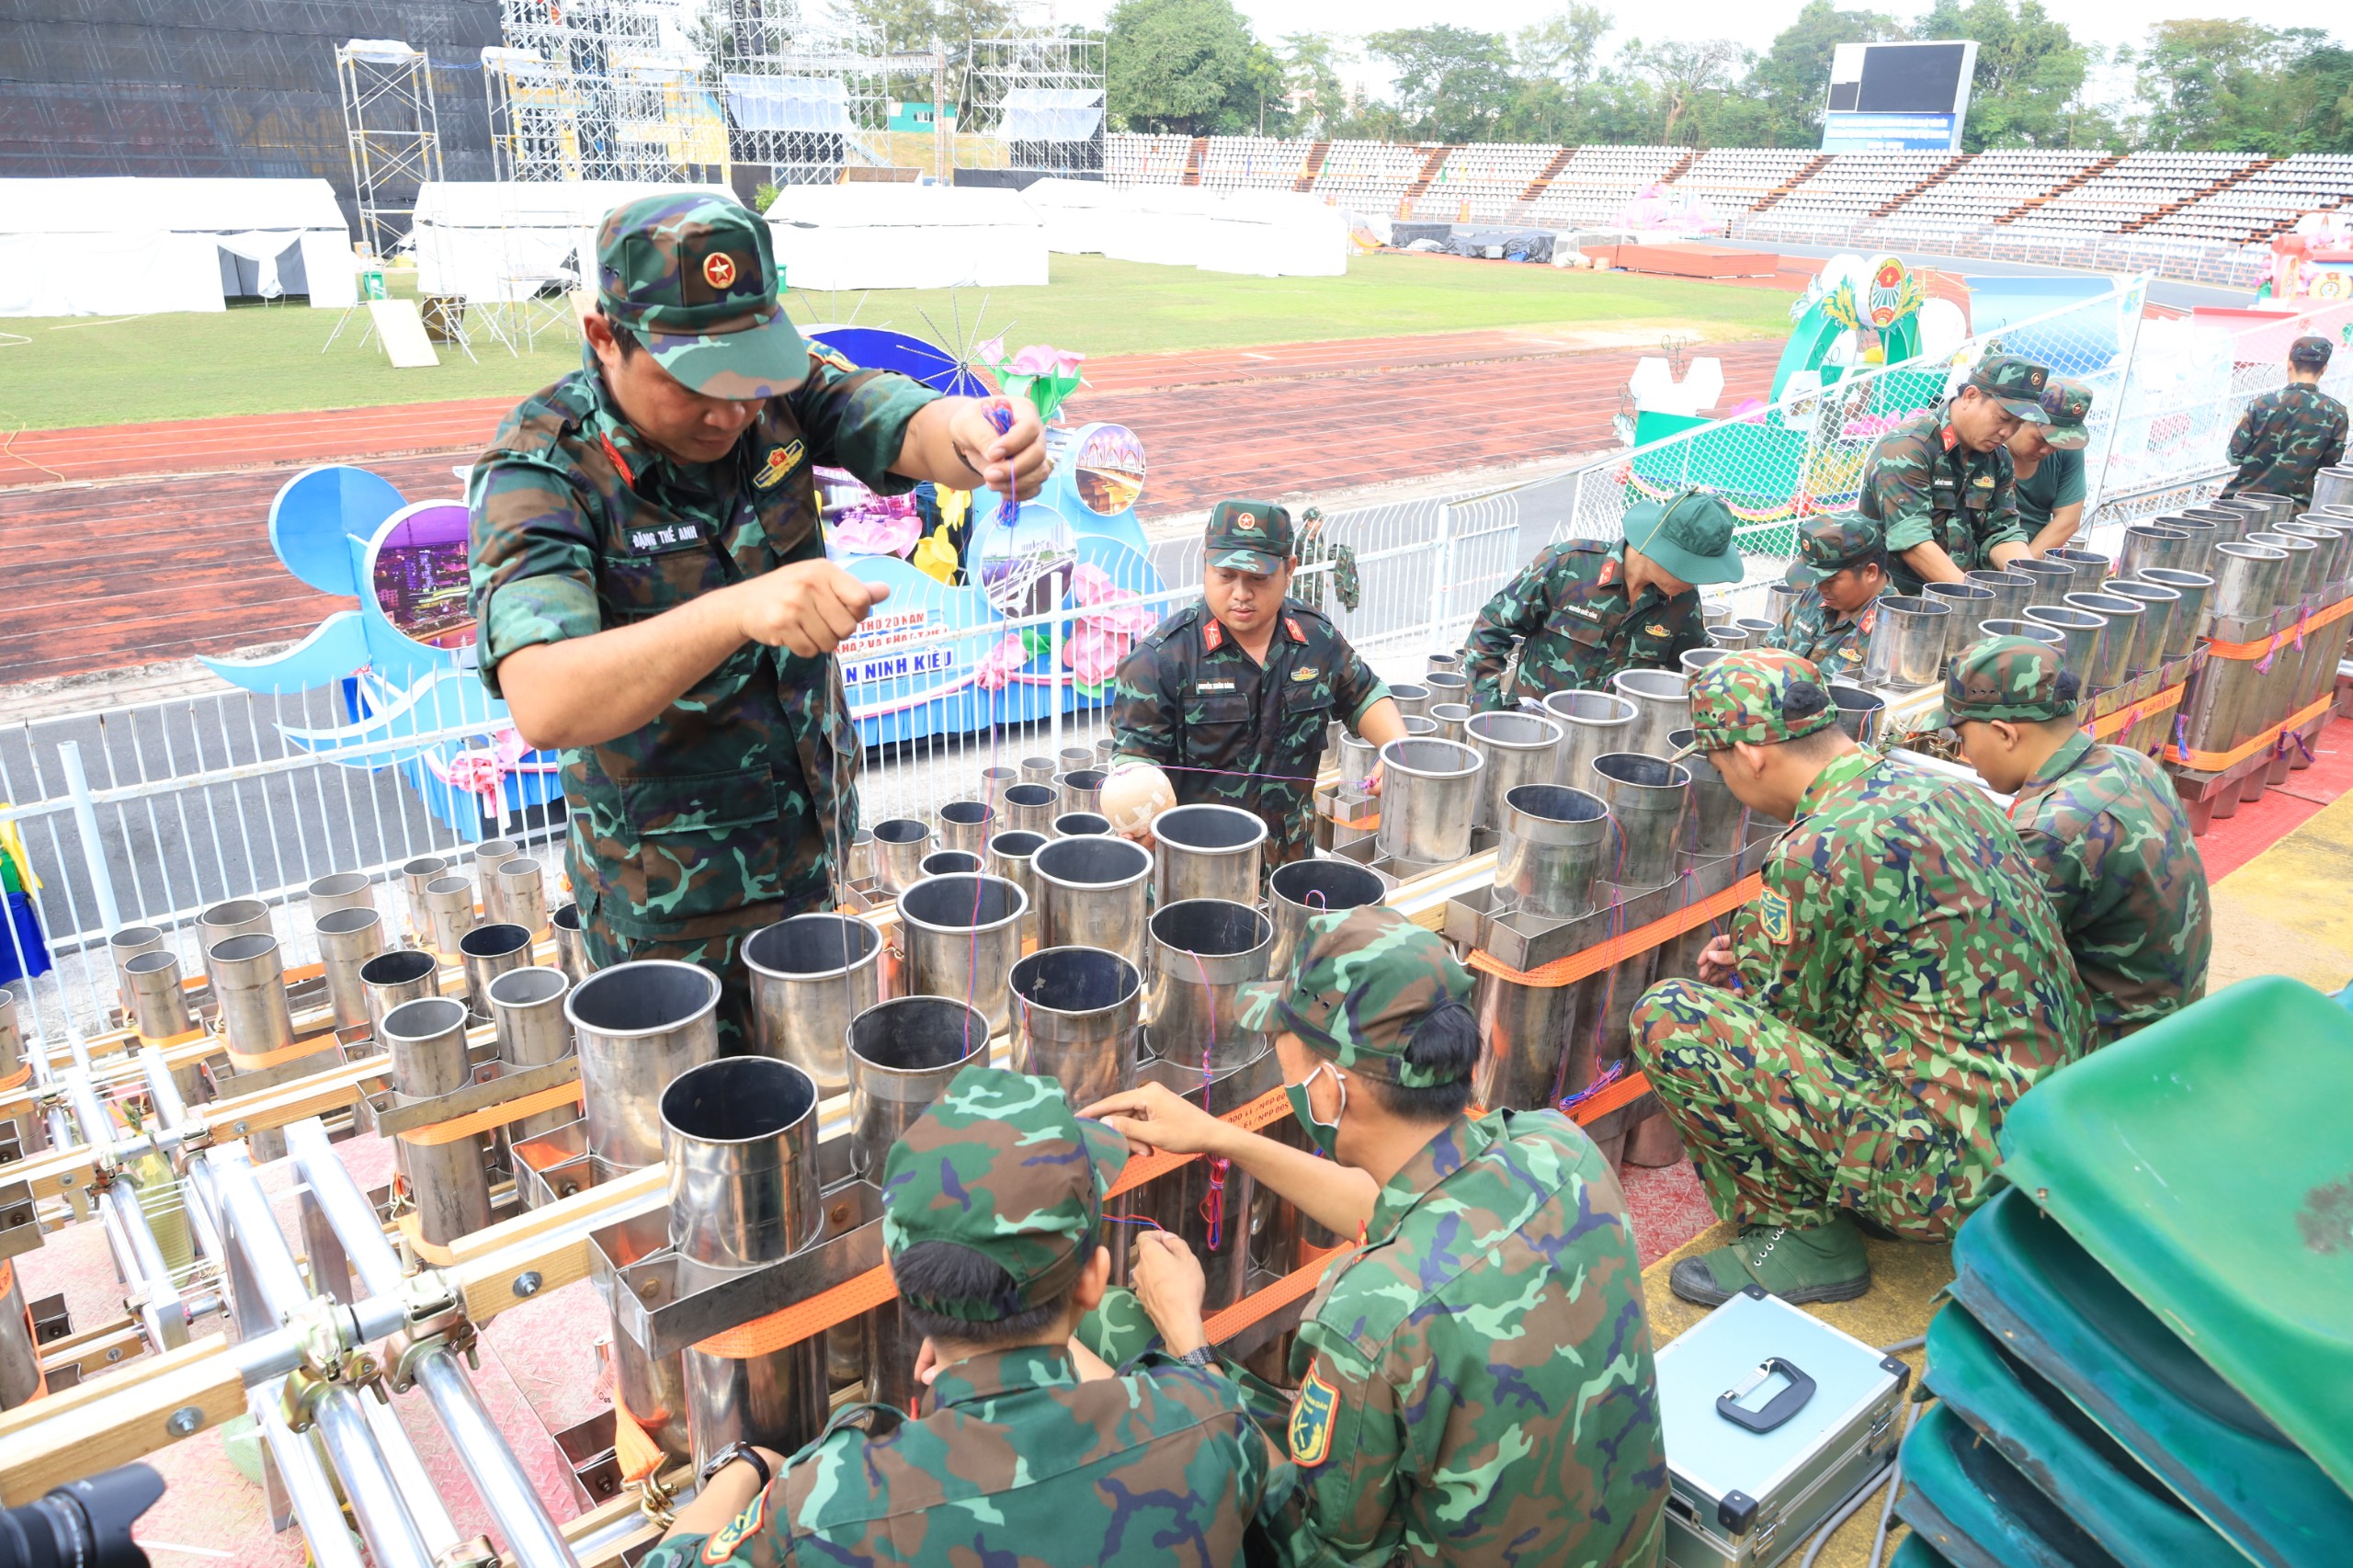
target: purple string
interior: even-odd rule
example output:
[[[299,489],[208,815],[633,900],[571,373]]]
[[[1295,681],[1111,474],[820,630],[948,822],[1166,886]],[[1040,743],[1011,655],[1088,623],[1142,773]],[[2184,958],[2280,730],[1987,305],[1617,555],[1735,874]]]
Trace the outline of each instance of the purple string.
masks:
[[[1624,1076],[1627,1067],[1626,1062],[1622,1060],[1612,1063],[1584,1088],[1557,1101],[1557,1108],[1565,1112],[1573,1109]]]
[[[987,420],[999,436],[1008,434],[1014,421],[1014,415],[1009,405],[1001,403],[993,405],[987,412]],[[1009,526],[1014,523],[1017,516],[1018,504],[1008,474],[1008,488],[1002,494],[997,515],[997,522]]]

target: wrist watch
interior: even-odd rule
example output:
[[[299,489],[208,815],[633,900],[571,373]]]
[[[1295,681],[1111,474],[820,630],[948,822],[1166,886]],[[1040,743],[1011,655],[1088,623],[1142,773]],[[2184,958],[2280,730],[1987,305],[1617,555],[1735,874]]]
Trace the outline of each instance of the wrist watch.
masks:
[[[1198,1369],[1207,1369],[1213,1364],[1214,1357],[1212,1350],[1205,1344],[1183,1353],[1176,1358],[1181,1363]]]
[[[772,1477],[769,1466],[751,1443],[740,1439],[717,1452],[700,1471],[699,1480],[707,1484],[730,1463],[739,1460],[752,1467],[758,1479],[758,1490],[764,1493],[771,1483]]]

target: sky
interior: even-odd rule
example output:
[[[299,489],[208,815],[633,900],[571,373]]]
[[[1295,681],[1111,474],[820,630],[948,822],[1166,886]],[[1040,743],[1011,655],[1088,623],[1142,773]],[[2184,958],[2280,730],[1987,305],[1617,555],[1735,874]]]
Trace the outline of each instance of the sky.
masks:
[[[1261,39],[1270,42],[1294,32],[1322,32],[1359,39],[1368,33],[1446,21],[1506,34],[1560,10],[1559,0],[1490,0],[1468,13],[1424,0],[1234,0]],[[1668,8],[1603,0],[1622,23],[1605,46],[1610,54],[1631,36],[1654,42],[1665,39],[1728,38],[1761,53],[1799,12],[1802,0],[1683,0]],[[2133,5],[2077,6],[2060,1],[2049,6],[2080,39],[2108,47],[2142,41],[2148,26],[2164,19],[2226,16],[2279,28],[2326,26],[2308,0],[2148,0]],[[1108,9],[1108,0],[1051,0],[1057,20],[1099,23]],[[1881,10],[1905,20],[1928,9],[1927,0],[1839,0],[1842,8]],[[1385,73],[1362,70],[1363,84],[1376,91],[1386,89]]]

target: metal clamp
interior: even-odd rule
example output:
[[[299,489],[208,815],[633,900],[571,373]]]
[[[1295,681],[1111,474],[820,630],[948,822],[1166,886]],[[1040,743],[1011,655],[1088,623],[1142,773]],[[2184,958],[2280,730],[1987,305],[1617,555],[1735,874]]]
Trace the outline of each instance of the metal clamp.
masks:
[[[462,1293],[438,1270],[424,1270],[403,1281],[402,1293],[406,1327],[385,1341],[383,1350],[392,1392],[404,1393],[415,1386],[416,1364],[426,1356],[443,1350],[463,1357],[471,1369],[479,1369],[477,1330],[466,1313]]]
[[[497,1568],[502,1557],[486,1536],[478,1536],[470,1540],[456,1543],[437,1553],[434,1560],[434,1568]]]

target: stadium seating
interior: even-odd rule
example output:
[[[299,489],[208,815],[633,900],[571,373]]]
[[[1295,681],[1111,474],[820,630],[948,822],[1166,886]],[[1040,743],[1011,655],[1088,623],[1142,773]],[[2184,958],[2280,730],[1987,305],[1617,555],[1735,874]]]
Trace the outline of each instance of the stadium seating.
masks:
[[[1915,244],[1951,239],[1990,228],[2030,201],[2040,199],[2109,161],[2096,153],[2018,150],[1984,153],[1971,159],[1872,224],[1873,231],[1892,240]]]
[[[1207,139],[1198,183],[1212,188],[1291,190],[1305,173],[1313,142],[1256,137],[1217,137]]]
[[[1106,171],[1109,183],[1127,185],[1182,185],[1187,170],[1192,139],[1179,135],[1116,134],[1107,137]]]
[[[1313,192],[1344,208],[1370,214],[1394,215],[1409,189],[1418,181],[1434,148],[1362,141],[1336,141],[1331,142],[1324,164],[1312,187]]]
[[[1416,204],[1417,215],[1480,223],[1498,223],[1510,217],[1524,199],[1529,186],[1550,167],[1563,149],[1550,144],[1483,143],[1452,147]]]
[[[1839,240],[1879,210],[1930,179],[1957,160],[1955,154],[1930,153],[1860,153],[1834,155],[1777,202],[1755,214],[1741,232],[1760,237]]]
[[[2133,153],[2075,187],[2036,204],[2007,221],[2008,238],[2086,238],[2124,233],[2170,206],[2189,200],[2262,161],[2247,153]]]
[[[1611,221],[1640,191],[1691,159],[1691,150],[1678,146],[1579,146],[1530,205],[1524,218],[1532,224],[1567,227],[1605,225]]]
[[[2301,154],[2256,170],[2236,184],[2161,216],[2141,232],[2149,235],[2187,238],[2211,244],[2241,244],[2259,242],[2289,228],[2304,213],[2353,200],[2353,154]]]
[[[1675,182],[1675,190],[1697,199],[1710,209],[1730,220],[1755,208],[1771,195],[1795,179],[1821,155],[1803,149],[1711,149],[1701,154]]]

